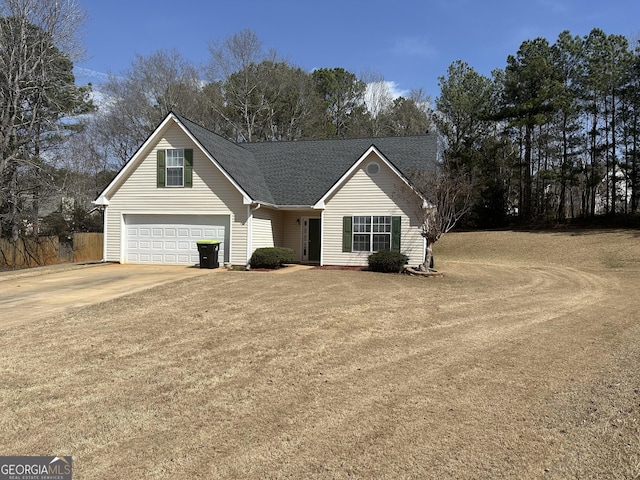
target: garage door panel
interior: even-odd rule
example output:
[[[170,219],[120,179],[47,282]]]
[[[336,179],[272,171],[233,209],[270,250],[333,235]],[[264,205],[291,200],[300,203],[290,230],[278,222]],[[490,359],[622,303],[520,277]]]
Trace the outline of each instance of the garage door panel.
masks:
[[[177,243],[177,250],[181,252],[189,252],[192,248],[192,246],[190,242],[186,241],[181,241]]]
[[[224,236],[224,227],[220,227],[218,228],[210,228],[204,229],[203,236],[203,237],[210,238],[223,238]]]
[[[225,256],[225,243],[229,241],[228,234],[229,217],[224,216],[156,215],[125,215],[126,248],[125,257],[128,263],[178,264],[191,265],[199,263],[199,255],[196,244],[197,240],[205,238],[221,240],[219,256],[220,262],[224,262]]]
[[[130,263],[150,263],[151,261],[151,256],[150,254],[138,253],[129,253],[127,256],[127,262]]]

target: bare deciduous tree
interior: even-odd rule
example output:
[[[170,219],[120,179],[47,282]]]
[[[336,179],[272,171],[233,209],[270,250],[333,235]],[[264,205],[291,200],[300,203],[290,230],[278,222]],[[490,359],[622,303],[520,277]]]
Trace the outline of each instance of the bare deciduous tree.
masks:
[[[0,4],[0,16],[18,18],[29,24],[37,26],[50,37],[51,41],[58,49],[69,57],[71,61],[77,61],[83,58],[85,50],[82,40],[81,30],[87,18],[86,13],[79,3],[74,0],[3,0]]]
[[[217,106],[216,111],[234,126],[236,135],[245,141],[253,141],[255,135],[259,118],[269,112],[270,108],[267,97],[263,92],[263,88],[274,88],[278,86],[269,83],[272,78],[269,71],[275,69],[278,64],[276,52],[272,50],[265,52],[261,41],[255,32],[248,28],[227,38],[223,42],[210,42],[209,51],[211,56],[208,71],[210,82],[219,82],[222,86],[225,101],[224,105]]]
[[[97,144],[107,151],[108,156],[116,161],[119,166],[124,165],[139,146],[170,111],[183,115],[195,121],[205,123],[206,109],[201,81],[194,65],[185,59],[175,50],[160,50],[148,56],[136,55],[129,69],[120,76],[111,76],[108,81],[102,88],[108,99],[95,121],[99,128],[95,129]]]
[[[453,229],[459,220],[470,210],[473,190],[471,177],[467,172],[457,171],[446,164],[438,163],[433,170],[414,170],[409,172],[408,179],[413,187],[413,191],[409,193],[415,219],[421,224],[421,234],[426,241],[426,250],[423,264],[418,268],[422,271],[432,271],[433,246],[443,235]]]
[[[374,137],[387,134],[384,123],[385,116],[391,108],[393,104],[393,97],[388,82],[386,82],[382,74],[374,71],[366,71],[361,76],[361,80],[366,83],[365,104],[370,115],[371,121],[370,135]]]

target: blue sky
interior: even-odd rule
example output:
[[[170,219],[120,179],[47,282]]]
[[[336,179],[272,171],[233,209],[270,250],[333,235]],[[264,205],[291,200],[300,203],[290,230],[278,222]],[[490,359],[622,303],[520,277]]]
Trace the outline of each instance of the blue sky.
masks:
[[[421,88],[434,99],[439,94],[438,79],[453,61],[461,59],[486,76],[495,68],[505,68],[507,54],[515,54],[522,41],[541,36],[553,43],[561,31],[568,30],[574,35],[585,35],[596,26],[608,33],[640,37],[640,1],[636,0],[394,0],[325,0],[310,2],[303,0],[181,0],[79,0],[88,13],[84,39],[88,59],[76,63],[77,83],[99,83],[107,73],[118,74],[129,67],[135,53],[147,55],[161,49],[176,49],[186,58],[198,64],[207,63],[209,55],[207,45],[214,40],[221,40],[246,28],[254,30],[266,48],[274,48],[281,56],[303,69],[342,67],[358,75],[367,70],[378,72],[400,92]]]

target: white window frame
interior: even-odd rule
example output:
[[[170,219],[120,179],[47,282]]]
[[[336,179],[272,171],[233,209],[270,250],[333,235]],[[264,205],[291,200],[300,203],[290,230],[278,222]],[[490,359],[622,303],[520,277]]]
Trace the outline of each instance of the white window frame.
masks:
[[[372,253],[380,250],[374,250],[374,243],[379,243],[379,241],[375,242],[376,237],[386,236],[388,248],[383,250],[391,250],[392,238],[392,216],[386,215],[354,215],[352,218],[352,247],[350,251],[360,253],[367,252]],[[355,247],[365,243],[369,244],[367,249],[361,249]],[[360,239],[356,242],[356,236],[363,237],[368,237],[366,242]]]
[[[165,154],[165,186],[169,188],[177,188],[184,187],[185,173],[185,160],[184,149],[166,149]],[[179,169],[181,176],[181,183],[173,185],[169,184],[169,172],[170,170],[174,171]],[[181,165],[170,165],[171,161],[169,160],[181,160]]]

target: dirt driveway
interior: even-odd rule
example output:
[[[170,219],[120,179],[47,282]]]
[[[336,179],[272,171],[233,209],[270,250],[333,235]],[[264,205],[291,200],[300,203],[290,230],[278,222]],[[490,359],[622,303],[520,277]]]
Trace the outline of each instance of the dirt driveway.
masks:
[[[124,295],[136,292],[170,282],[221,271],[179,266],[137,265],[98,264],[94,265],[66,265],[11,272],[0,273],[0,329],[43,318],[75,308],[98,303]]]

